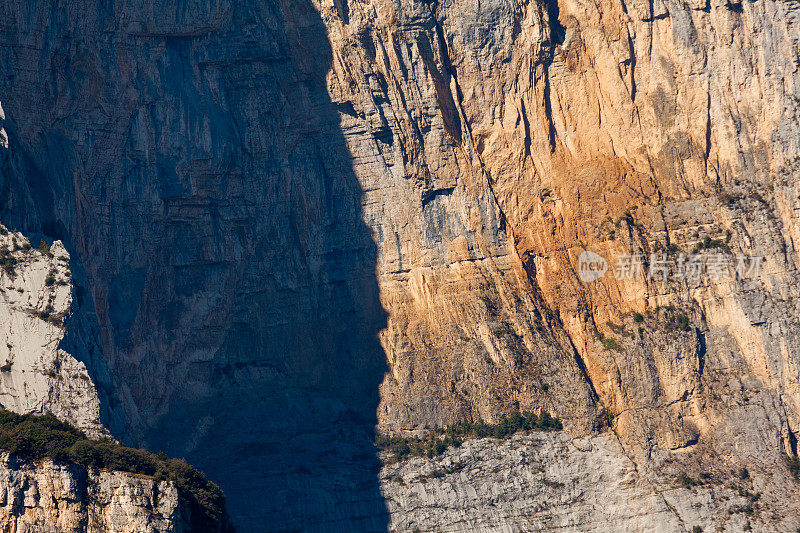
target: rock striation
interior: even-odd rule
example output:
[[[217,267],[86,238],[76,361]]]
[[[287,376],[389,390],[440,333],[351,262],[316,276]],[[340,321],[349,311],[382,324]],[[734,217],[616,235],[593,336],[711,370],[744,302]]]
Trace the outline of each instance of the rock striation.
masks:
[[[644,532],[685,532],[699,526],[703,531],[797,531],[800,519],[793,510],[794,502],[786,501],[764,508],[759,504],[764,486],[738,474],[716,470],[704,471],[700,477],[682,473],[697,484],[686,484],[663,476],[653,477],[640,470],[626,453],[617,436],[610,433],[574,439],[564,433],[517,436],[499,443],[491,439],[473,440],[434,459],[413,459],[401,465],[388,465],[382,472],[383,487],[392,517],[390,531],[560,531],[600,532],[609,531]],[[783,465],[770,465],[779,470]]]
[[[65,325],[70,319],[73,296],[73,288],[69,266],[69,255],[59,240],[49,245],[42,240],[42,248],[33,248],[28,238],[17,232],[10,232],[0,225],[0,252],[3,264],[0,282],[0,404],[7,409],[20,413],[36,413],[49,412],[68,422],[94,437],[108,436],[108,432],[100,423],[100,399],[84,362],[64,349]]]
[[[182,499],[173,483],[164,481],[156,482],[152,479],[119,472],[93,471],[74,466],[60,464],[47,460],[37,463],[20,460],[6,453],[0,453],[0,520],[5,531],[126,533],[131,532],[178,532],[189,531]]]
[[[0,96],[4,109],[0,147],[0,220],[9,227],[63,241],[75,290],[41,285],[49,270],[67,265],[29,252],[30,278],[2,278],[5,296],[19,287],[33,295],[7,297],[0,329],[20,345],[0,397],[18,410],[50,410],[80,425],[190,459],[223,485],[237,522],[246,530],[458,528],[601,530],[612,522],[624,529],[714,527],[793,528],[798,486],[791,469],[800,429],[798,227],[800,9],[796,1],[456,0],[319,0],[240,2],[209,0],[173,5],[145,0],[56,4],[11,0],[0,5]],[[572,437],[519,438],[502,445],[500,456],[484,441],[447,453],[452,462],[468,451],[480,459],[465,473],[399,487],[387,482],[372,443],[375,432],[413,432],[462,420],[494,419],[516,409],[547,409],[561,418]],[[645,275],[662,254],[675,263],[688,255],[763,258],[759,273],[675,279]],[[578,260],[587,249],[610,261],[609,273],[590,284],[580,280]],[[724,516],[740,490],[758,494],[759,517]],[[45,306],[50,298],[71,316],[62,328],[25,313]],[[621,256],[641,257],[644,276],[613,276]],[[570,482],[536,477],[537,453],[544,456]],[[694,479],[706,472],[717,480],[688,490],[673,487],[681,473]],[[417,461],[400,467],[403,479],[417,480],[431,465]],[[499,488],[518,496],[493,509]],[[546,518],[542,497],[560,502]],[[42,373],[64,359],[58,378]],[[490,475],[481,460],[501,469]],[[518,483],[502,472],[519,471]]]

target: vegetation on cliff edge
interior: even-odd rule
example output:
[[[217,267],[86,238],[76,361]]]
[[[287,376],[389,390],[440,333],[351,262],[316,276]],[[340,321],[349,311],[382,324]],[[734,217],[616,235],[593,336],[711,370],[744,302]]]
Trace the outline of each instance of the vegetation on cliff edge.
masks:
[[[451,446],[458,446],[465,440],[472,438],[483,438],[487,437],[502,438],[507,438],[520,431],[553,431],[562,429],[562,423],[547,412],[543,410],[540,414],[515,412],[505,417],[495,424],[490,424],[481,420],[475,423],[461,422],[443,429],[431,430],[425,436],[419,437],[393,436],[379,436],[376,440],[376,447],[391,453],[390,462],[397,462],[412,457],[434,457],[442,454]]]
[[[182,460],[169,458],[163,453],[154,454],[144,450],[127,447],[109,439],[89,439],[81,431],[49,414],[43,415],[20,415],[0,408],[0,448],[21,458],[36,460],[48,458],[55,461],[76,463],[85,467],[125,472],[153,477],[156,481],[165,480],[173,481],[189,503],[191,514],[191,526],[194,531],[220,531],[226,528],[224,509],[225,502],[223,493],[215,484],[207,480],[203,474]]]

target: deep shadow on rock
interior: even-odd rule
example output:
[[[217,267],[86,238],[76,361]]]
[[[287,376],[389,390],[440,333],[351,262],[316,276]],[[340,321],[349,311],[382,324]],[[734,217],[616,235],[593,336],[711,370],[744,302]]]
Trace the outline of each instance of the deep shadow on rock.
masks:
[[[389,520],[378,482],[379,464],[373,444],[379,386],[387,366],[378,336],[386,321],[375,275],[377,251],[370,229],[362,220],[361,191],[325,80],[333,57],[324,26],[310,0],[287,2],[212,3],[168,9],[160,6],[71,6],[48,21],[26,17],[17,3],[1,9],[7,27],[0,38],[0,94],[15,159],[3,172],[2,219],[26,231],[39,231],[64,240],[80,272],[85,272],[83,305],[75,311],[91,317],[108,370],[109,421],[113,433],[129,443],[188,458],[226,491],[230,511],[240,531],[320,530],[385,531]],[[37,77],[20,74],[25,45],[43,50]]]

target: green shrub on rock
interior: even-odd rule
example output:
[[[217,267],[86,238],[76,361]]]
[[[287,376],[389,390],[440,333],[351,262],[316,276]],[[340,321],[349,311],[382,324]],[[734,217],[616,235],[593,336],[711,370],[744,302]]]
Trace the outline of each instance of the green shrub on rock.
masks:
[[[26,459],[39,460],[46,458],[61,462],[73,462],[88,468],[120,471],[149,476],[157,480],[173,481],[187,499],[192,511],[192,527],[199,531],[218,531],[224,519],[224,496],[221,490],[201,473],[181,459],[170,459],[163,453],[156,454],[122,445],[110,439],[89,439],[81,431],[49,414],[43,415],[20,415],[0,408],[0,449]]]
[[[543,409],[539,414],[515,412],[503,418],[497,424],[489,424],[482,420],[473,423],[464,421],[452,425],[435,431],[430,431],[422,437],[416,436],[379,436],[376,440],[376,446],[381,449],[390,453],[390,461],[397,462],[412,457],[434,457],[442,454],[451,446],[458,447],[465,440],[472,438],[507,438],[520,431],[554,431],[563,429],[562,423]]]

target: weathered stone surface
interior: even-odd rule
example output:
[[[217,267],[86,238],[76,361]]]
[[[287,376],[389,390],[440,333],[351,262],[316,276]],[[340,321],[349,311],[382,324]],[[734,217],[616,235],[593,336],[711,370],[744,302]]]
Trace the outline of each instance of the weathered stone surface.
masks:
[[[556,311],[587,368],[587,372],[604,405],[618,416],[619,432],[631,442],[675,448],[697,440],[693,429],[675,431],[675,427],[698,427],[700,433],[742,423],[732,404],[744,401],[735,394],[722,404],[714,399],[734,381],[742,382],[742,396],[754,395],[767,412],[780,402],[770,433],[782,435],[787,450],[794,446],[787,430],[796,427],[797,338],[796,332],[796,258],[792,242],[797,220],[791,209],[796,172],[797,134],[797,3],[759,2],[737,5],[692,6],[669,2],[660,7],[572,2],[559,4],[558,22],[543,23],[535,5],[523,5],[509,17],[469,2],[451,2],[438,10],[464,97],[462,105],[515,244],[549,307]],[[626,253],[648,255],[672,245],[688,252],[706,237],[725,240],[730,253],[766,258],[761,278],[668,284],[646,279],[619,282],[610,275],[593,284],[582,284],[574,274],[577,255],[589,248],[610,259]],[[675,342],[674,335],[638,338],[621,353],[604,350],[596,334],[615,335],[607,321],[623,321],[625,312],[650,310],[669,304],[683,307],[696,325],[700,341]],[[477,39],[471,27],[494,27],[492,41]],[[662,330],[663,321],[646,322],[645,330]]]
[[[376,422],[382,431],[408,431],[464,419],[492,419],[512,409],[550,409],[575,437],[588,436],[610,424],[622,447],[599,455],[623,471],[627,455],[650,489],[609,485],[608,515],[589,513],[579,499],[575,516],[556,516],[563,528],[601,529],[606,515],[646,529],[628,498],[653,502],[653,523],[690,527],[692,501],[724,514],[720,499],[667,490],[678,468],[712,470],[722,480],[745,466],[762,493],[764,513],[783,513],[782,501],[797,502],[795,482],[783,465],[783,453],[795,454],[800,417],[797,254],[798,59],[798,3],[766,0],[742,3],[482,0],[319,0],[250,2],[204,1],[174,5],[138,0],[131,2],[7,2],[0,6],[0,95],[6,114],[0,144],[0,219],[27,232],[41,232],[65,242],[77,286],[71,349],[96,384],[100,418],[117,436],[192,459],[223,484],[240,523],[247,529],[383,529],[421,519],[411,509],[384,503],[371,438]],[[760,276],[739,280],[670,281],[602,279],[587,285],[576,274],[576,258],[587,248],[607,258],[668,250],[690,252],[707,237],[721,241],[705,257],[720,251],[765,257]],[[474,510],[476,523],[514,529],[536,498],[501,515]],[[556,441],[551,452],[592,462]],[[439,526],[450,527],[459,511],[446,511]],[[670,322],[678,313],[687,317],[686,328]]]
[[[35,463],[20,460],[6,453],[0,453],[0,521],[5,532],[60,532],[133,533],[180,532],[189,530],[183,514],[183,502],[174,484],[166,481],[156,482],[151,479],[118,472],[90,471],[74,466],[68,466],[46,461]]]
[[[663,474],[680,472],[698,481],[698,486],[682,486],[675,477],[654,477],[642,472],[626,453],[617,436],[609,433],[575,439],[561,432],[516,436],[502,443],[489,438],[471,441],[458,448],[452,448],[436,460],[413,459],[401,465],[387,465],[382,472],[383,489],[392,515],[391,531],[569,531],[684,532],[698,526],[704,531],[797,531],[800,520],[793,508],[796,499],[774,500],[764,506],[763,492],[775,489],[726,470],[719,463],[701,473],[680,471],[671,466],[664,469]],[[784,465],[763,465],[780,470]]]
[[[20,413],[50,412],[95,437],[106,436],[109,432],[100,424],[100,400],[85,363],[64,349],[65,323],[69,323],[73,298],[69,256],[60,241],[53,242],[47,253],[31,247],[29,240],[21,234],[0,227],[0,252],[3,256],[4,266],[0,274],[0,404],[7,409]]]

